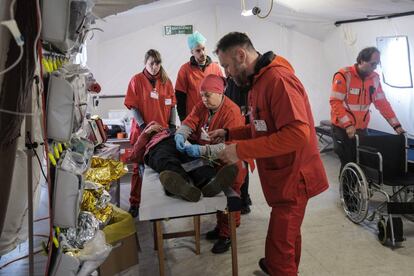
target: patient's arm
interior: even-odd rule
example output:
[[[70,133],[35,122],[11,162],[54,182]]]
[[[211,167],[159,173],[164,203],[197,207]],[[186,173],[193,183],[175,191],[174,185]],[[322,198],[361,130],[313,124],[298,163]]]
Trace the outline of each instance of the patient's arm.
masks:
[[[218,159],[218,153],[224,149],[225,145],[224,143],[221,143],[217,144],[200,146],[200,152],[201,156],[205,157],[209,159]]]

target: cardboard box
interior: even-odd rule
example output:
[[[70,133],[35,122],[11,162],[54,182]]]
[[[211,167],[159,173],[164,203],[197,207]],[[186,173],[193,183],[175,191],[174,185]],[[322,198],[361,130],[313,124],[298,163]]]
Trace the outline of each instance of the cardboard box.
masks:
[[[112,243],[113,248],[110,254],[105,261],[99,268],[99,276],[112,276],[137,264],[138,264],[138,246],[136,233],[129,236],[118,241]]]

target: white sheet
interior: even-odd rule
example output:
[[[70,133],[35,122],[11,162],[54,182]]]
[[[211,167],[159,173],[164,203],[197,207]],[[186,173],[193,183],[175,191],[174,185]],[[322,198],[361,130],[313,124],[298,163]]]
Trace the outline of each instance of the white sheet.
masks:
[[[159,180],[159,174],[146,165],[144,172],[141,195],[141,201],[139,213],[139,219],[142,221],[193,215],[211,213],[215,212],[219,210],[223,211],[226,207],[227,203],[227,199],[223,192],[216,196],[211,198],[206,198],[202,197],[199,202],[188,202],[178,198],[166,196],[163,188]]]

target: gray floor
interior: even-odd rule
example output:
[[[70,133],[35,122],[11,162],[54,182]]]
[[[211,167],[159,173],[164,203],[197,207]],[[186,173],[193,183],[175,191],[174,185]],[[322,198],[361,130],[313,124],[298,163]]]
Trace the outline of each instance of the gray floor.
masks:
[[[302,229],[303,239],[300,275],[376,275],[414,275],[414,223],[405,221],[404,226],[407,240],[403,243],[403,247],[393,250],[383,246],[377,241],[375,224],[356,225],[346,219],[339,203],[337,174],[339,163],[332,151],[322,155],[325,166],[330,182],[330,189],[322,194],[310,200]],[[239,275],[263,275],[258,267],[256,262],[264,255],[264,243],[270,210],[264,199],[256,171],[251,177],[250,193],[253,201],[252,213],[242,216],[242,225],[237,229],[238,247]],[[201,255],[194,255],[194,240],[190,238],[171,239],[164,242],[166,258],[166,275],[175,275],[186,276],[231,275],[231,254],[214,255],[210,251],[212,243],[203,239],[201,243]],[[158,259],[156,253],[153,249],[152,226],[149,222],[142,222],[136,221],[141,249],[139,253],[140,264],[122,275],[135,275],[148,276],[158,275]],[[8,266],[0,271],[0,275],[27,275],[27,258]],[[163,224],[167,231],[190,229],[192,225],[191,219],[169,220]],[[10,260],[27,253],[27,247],[23,245],[0,260],[0,266]],[[202,234],[214,228],[215,223],[215,216],[203,216],[201,222]],[[122,183],[121,207],[127,210],[128,206],[129,183],[127,179]],[[42,275],[44,270],[45,257],[38,254],[36,258],[36,275]],[[37,223],[34,231],[39,234],[47,234],[47,224]],[[36,244],[37,249],[40,241],[45,238],[38,238]],[[46,213],[40,212],[37,217],[40,217]],[[43,207],[47,204],[43,201]]]
[[[310,200],[302,229],[303,239],[300,275],[393,275],[414,275],[414,223],[408,221],[404,223],[406,240],[403,244],[404,247],[393,250],[380,244],[377,240],[376,224],[370,224],[356,225],[346,219],[339,203],[337,174],[339,169],[339,161],[331,151],[322,155],[325,166],[330,182],[329,190]],[[253,200],[252,213],[242,216],[242,225],[237,229],[238,247],[239,275],[263,275],[257,265],[258,260],[264,255],[264,244],[270,210],[264,199],[256,171],[251,177],[250,192]],[[194,245],[192,237],[164,241],[167,275],[231,275],[231,253],[220,255],[211,254],[210,250],[212,246],[211,242],[202,239],[200,256],[194,255]],[[141,246],[139,275],[158,275],[158,261],[156,253],[153,249],[152,234],[152,226],[146,222],[136,222]],[[169,220],[164,225],[168,231],[180,230],[191,227],[191,219]],[[202,217],[202,234],[214,228],[215,223],[215,216]],[[121,203],[127,203],[125,196]]]

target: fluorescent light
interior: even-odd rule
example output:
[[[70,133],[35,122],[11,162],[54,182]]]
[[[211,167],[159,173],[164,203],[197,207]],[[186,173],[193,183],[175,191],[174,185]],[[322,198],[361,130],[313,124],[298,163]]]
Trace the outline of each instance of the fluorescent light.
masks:
[[[252,9],[246,10],[247,9],[243,9],[241,13],[242,16],[252,16],[253,14],[253,13]]]

